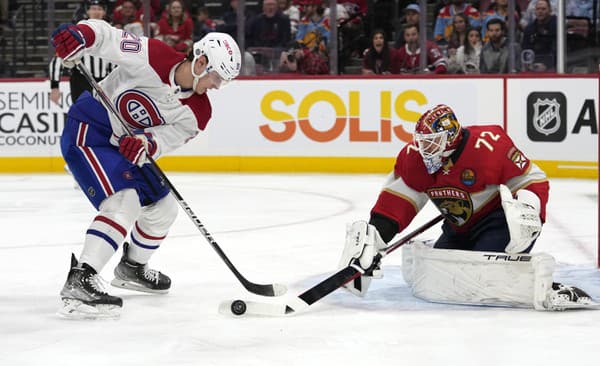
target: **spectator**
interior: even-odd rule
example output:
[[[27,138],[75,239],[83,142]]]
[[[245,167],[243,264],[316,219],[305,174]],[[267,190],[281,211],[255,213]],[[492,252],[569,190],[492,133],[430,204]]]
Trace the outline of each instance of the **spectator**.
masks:
[[[467,32],[467,42],[456,50],[455,54],[451,55],[449,59],[448,66],[449,73],[460,74],[476,74],[480,73],[479,65],[482,46],[481,34],[479,28],[470,28]]]
[[[292,4],[292,0],[278,0],[278,5],[281,12],[289,17],[290,21],[290,26],[291,38],[294,39],[297,32],[298,26],[300,19],[300,11],[298,7]]]
[[[522,29],[526,28],[528,24],[532,23],[535,19],[535,7],[538,0],[530,0],[530,1],[526,9],[523,13],[520,21],[520,25]],[[551,10],[551,14],[556,14],[557,10],[558,0],[550,0]]]
[[[199,7],[196,11],[194,22],[193,37],[193,42],[196,42],[203,38],[207,33],[212,32],[216,30],[216,24],[209,17],[209,12],[208,8],[204,7]]]
[[[418,4],[408,4],[404,10],[404,21],[402,25],[402,29],[404,29],[404,26],[408,24],[419,25],[420,19],[420,8]],[[404,46],[405,42],[404,37],[404,32],[399,32],[399,36],[395,43],[396,48],[400,48]]]
[[[503,20],[508,25],[508,0],[495,0],[482,15],[482,31],[485,33],[481,36],[487,40],[485,32],[487,28],[487,23],[490,19],[495,18],[499,18]],[[520,12],[518,8],[518,4],[515,4],[516,8],[514,14],[515,23],[517,30],[520,25]]]
[[[161,0],[150,0],[150,22],[156,22],[156,20],[160,18],[161,14],[164,10],[164,6],[161,4]],[[139,18],[143,20],[143,0],[136,0],[137,4]],[[116,7],[120,6],[125,0],[109,0],[109,9],[113,7],[110,6],[111,2]]]
[[[324,16],[324,9],[322,5],[322,0],[304,0],[300,2],[303,6],[303,16],[300,22],[295,40],[307,47],[312,48],[322,42],[327,45],[329,38],[329,31],[330,27],[329,23],[329,19]]]
[[[463,13],[459,13],[454,16],[450,33],[446,36],[448,53],[451,54],[451,53],[455,54],[457,49],[462,46],[467,42],[467,30],[471,28],[468,17]]]
[[[522,45],[522,50],[532,50],[534,54],[533,64],[531,68],[532,71],[554,71],[556,67],[557,18],[551,14],[551,8],[549,0],[538,0],[535,7],[536,19],[525,28]]]
[[[262,8],[264,12],[250,19],[246,32],[246,47],[252,47],[288,48],[291,39],[291,23],[289,17],[280,11],[276,0],[264,0]]]
[[[397,53],[394,49],[389,48],[385,33],[382,29],[376,29],[373,33],[371,39],[371,46],[365,50],[362,66],[362,74],[392,74],[390,73],[399,74],[399,67]]]
[[[509,43],[504,35],[505,29],[505,25],[504,21],[498,18],[491,18],[487,24],[487,28],[488,42],[483,46],[480,57],[480,73],[506,73],[517,70],[509,70]],[[518,68],[519,57],[515,58],[515,68]],[[519,55],[520,51],[517,46],[515,50],[515,55]]]
[[[124,0],[121,4],[116,6],[114,10],[112,18],[113,24],[116,28],[123,29],[127,25],[139,21],[139,16],[138,12],[139,8],[137,0]]]
[[[404,29],[405,46],[398,50],[398,54],[400,69],[400,73],[407,74],[413,74],[420,73],[420,53],[421,51],[419,45],[419,29],[417,25],[407,24]],[[427,62],[426,69],[422,72],[432,72],[436,74],[444,74],[447,70],[447,61],[436,44],[431,41],[426,41]]]
[[[434,37],[437,42],[443,42],[445,35],[450,33],[449,29],[452,25],[453,17],[459,13],[463,13],[467,15],[471,27],[481,27],[480,18],[480,12],[473,6],[464,2],[464,0],[451,0],[451,3],[443,7],[439,12],[436,19],[434,29]]]
[[[194,26],[193,22],[189,14],[185,11],[183,2],[180,0],[171,0],[168,5],[168,10],[166,16],[161,17],[158,23],[158,35],[154,37],[166,43],[179,52],[187,53],[193,43],[192,38],[192,33]]]
[[[282,73],[297,73],[310,75],[327,74],[329,73],[329,59],[327,53],[322,49],[318,47],[311,49],[305,47],[288,51],[281,52],[279,70]]]

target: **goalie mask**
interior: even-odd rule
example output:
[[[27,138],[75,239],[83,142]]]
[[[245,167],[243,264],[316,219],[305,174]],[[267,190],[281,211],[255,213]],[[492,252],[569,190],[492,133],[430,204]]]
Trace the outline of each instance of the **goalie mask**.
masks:
[[[224,86],[238,76],[241,68],[241,55],[240,50],[235,40],[229,35],[225,33],[215,32],[209,33],[199,41],[193,44],[193,48],[188,58],[192,61],[191,66],[192,74],[194,78],[193,89],[195,90],[199,79],[205,75],[211,73],[216,73],[219,77],[221,81],[220,86]],[[207,66],[202,74],[195,74],[194,67],[197,59],[205,55],[207,59]]]
[[[446,160],[455,150],[461,139],[461,126],[451,108],[445,105],[441,104],[425,112],[418,120],[415,129],[414,140],[429,174],[433,174],[441,168]]]

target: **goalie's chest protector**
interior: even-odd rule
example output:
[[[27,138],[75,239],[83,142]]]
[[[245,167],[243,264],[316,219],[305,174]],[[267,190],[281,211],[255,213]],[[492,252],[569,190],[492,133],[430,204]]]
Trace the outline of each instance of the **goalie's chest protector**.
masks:
[[[417,170],[422,174],[415,174],[409,180],[412,186],[417,186],[419,191],[424,192],[451,224],[459,231],[467,230],[480,218],[501,207],[497,185],[506,182],[515,177],[526,174],[529,166],[529,160],[515,148],[511,140],[499,126],[474,126],[466,128],[467,133],[462,144],[443,167],[439,171],[432,175],[427,174],[425,168]],[[414,159],[419,154],[412,154]]]

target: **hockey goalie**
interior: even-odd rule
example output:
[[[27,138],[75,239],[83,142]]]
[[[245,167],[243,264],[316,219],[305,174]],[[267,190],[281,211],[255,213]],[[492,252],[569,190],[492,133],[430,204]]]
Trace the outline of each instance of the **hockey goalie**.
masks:
[[[529,254],[540,234],[545,219],[549,190],[546,174],[520,151],[501,127],[496,125],[462,127],[451,108],[445,105],[437,105],[423,114],[417,122],[413,141],[402,148],[371,212],[369,222],[358,221],[348,225],[344,250],[339,264],[340,268],[351,265],[365,273],[344,287],[360,297],[365,294],[372,279],[383,276],[377,260],[384,256],[392,238],[407,227],[429,199],[443,215],[442,235],[433,243],[412,242],[403,248],[403,275],[415,296],[429,301],[447,303],[526,307],[544,310],[596,307],[596,303],[582,289],[553,282],[554,259],[546,253]]]

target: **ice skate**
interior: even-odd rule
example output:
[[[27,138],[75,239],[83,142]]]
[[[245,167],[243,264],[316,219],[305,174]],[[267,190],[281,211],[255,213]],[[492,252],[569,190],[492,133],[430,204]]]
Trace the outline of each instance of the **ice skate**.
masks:
[[[562,311],[570,309],[600,309],[600,304],[592,300],[590,296],[585,292],[577,287],[564,285],[559,283],[552,283],[552,290],[549,291],[545,306],[549,310],[558,311]]]
[[[65,284],[60,294],[64,305],[58,312],[59,315],[67,318],[80,319],[109,318],[119,318],[122,306],[122,299],[108,294],[104,289],[104,281],[97,273],[94,269],[85,263],[80,264],[72,253],[71,262],[71,267]]]
[[[136,291],[155,293],[167,293],[171,285],[171,281],[169,277],[156,270],[148,268],[148,264],[142,264],[131,261],[127,257],[129,247],[129,243],[125,242],[123,246],[123,255],[120,262],[114,270],[115,277],[111,282],[112,286],[123,288]]]

